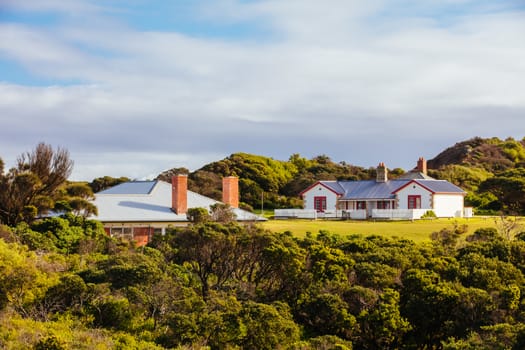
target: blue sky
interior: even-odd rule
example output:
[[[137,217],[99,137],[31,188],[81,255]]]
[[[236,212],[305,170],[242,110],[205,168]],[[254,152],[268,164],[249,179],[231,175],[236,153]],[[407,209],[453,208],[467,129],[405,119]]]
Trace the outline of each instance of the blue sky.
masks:
[[[0,157],[11,166],[18,155],[32,149],[39,141],[67,148],[75,161],[74,180],[89,180],[104,175],[149,178],[166,169],[184,166],[193,170],[235,152],[248,152],[285,160],[294,152],[310,158],[323,153],[335,160],[367,167],[384,161],[388,167],[412,168],[420,155],[430,159],[454,143],[474,137],[524,138],[525,91],[522,80],[525,75],[525,9],[523,0],[484,1],[456,0],[331,0],[323,2],[308,0],[204,0],[144,1],[46,0],[32,1],[0,0],[0,148]]]

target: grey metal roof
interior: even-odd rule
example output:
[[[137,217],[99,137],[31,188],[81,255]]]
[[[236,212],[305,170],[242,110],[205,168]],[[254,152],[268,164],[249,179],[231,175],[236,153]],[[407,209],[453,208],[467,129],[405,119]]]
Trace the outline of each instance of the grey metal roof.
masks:
[[[392,194],[395,190],[409,182],[411,180],[390,180],[386,182],[377,182],[374,180],[365,180],[363,181],[344,181],[340,182],[341,187],[345,190],[344,194],[341,199],[355,200],[364,199],[394,199],[396,195]]]
[[[416,182],[436,193],[464,193],[466,192],[457,186],[445,180],[416,180]]]
[[[329,188],[333,191],[340,194],[344,193],[345,191],[341,185],[341,183],[337,181],[333,181],[320,181],[320,183]]]
[[[343,193],[339,200],[357,200],[380,199],[394,199],[396,191],[407,184],[413,181],[427,188],[434,193],[465,193],[462,189],[445,180],[425,179],[419,179],[415,180],[409,179],[396,179],[385,182],[377,182],[374,180],[352,181],[341,181],[337,182],[337,186],[331,182],[321,182],[333,189],[340,188],[339,193]]]
[[[150,194],[155,185],[156,185],[157,181],[134,181],[122,183],[102,191],[101,191],[96,194],[126,195],[145,195]]]
[[[397,178],[398,180],[413,179],[420,179],[435,180],[435,179],[426,174],[422,172],[415,171],[411,171],[402,175]]]
[[[136,182],[129,182],[117,185],[107,190],[96,193],[94,203],[98,209],[98,215],[92,218],[105,222],[172,222],[187,221],[186,214],[177,214],[173,212],[171,208],[172,202],[172,191],[171,184],[163,181],[140,181]],[[201,207],[209,210],[211,205],[215,204],[220,202],[192,191],[187,191],[187,209]],[[264,218],[244,210],[235,207],[233,211],[239,221],[256,221],[265,220]]]

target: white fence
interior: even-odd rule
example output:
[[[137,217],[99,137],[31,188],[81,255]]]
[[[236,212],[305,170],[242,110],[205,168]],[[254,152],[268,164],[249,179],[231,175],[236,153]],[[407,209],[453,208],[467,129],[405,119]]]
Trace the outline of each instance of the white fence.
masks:
[[[277,219],[289,219],[293,218],[308,219],[317,219],[317,211],[312,209],[275,209],[274,212],[274,218]]]
[[[274,214],[274,219],[291,219],[295,218],[302,219],[335,219],[337,218],[359,220],[371,219],[398,220],[411,220],[420,219],[429,209],[372,209],[369,216],[366,210],[336,210],[321,212],[311,209],[275,209]],[[464,217],[472,217],[472,208],[465,208]]]
[[[275,209],[274,214],[274,219],[291,219],[295,218],[300,219],[333,219],[340,218],[344,219],[363,220],[368,218],[402,220],[410,220],[419,219],[428,209],[415,209],[411,210],[403,209],[373,209],[369,218],[366,210],[336,210],[321,212],[317,212],[316,210],[308,209]]]
[[[317,215],[318,218],[342,218],[343,216],[343,211],[339,210],[327,210],[323,212],[318,212]]]
[[[341,218],[364,219],[366,218],[366,212],[362,215],[353,214],[351,218],[345,211],[339,210],[329,210],[322,212],[318,212],[312,209],[274,209],[274,219],[290,219],[294,218],[303,219],[316,219],[320,218],[329,219]],[[360,210],[353,212],[361,212]]]
[[[362,209],[358,209],[360,210],[347,210],[343,211],[342,216],[343,218],[350,219],[359,220],[363,220],[367,218],[367,214],[366,210]]]
[[[405,220],[409,220],[420,219],[429,209],[372,209],[372,218],[380,219]]]

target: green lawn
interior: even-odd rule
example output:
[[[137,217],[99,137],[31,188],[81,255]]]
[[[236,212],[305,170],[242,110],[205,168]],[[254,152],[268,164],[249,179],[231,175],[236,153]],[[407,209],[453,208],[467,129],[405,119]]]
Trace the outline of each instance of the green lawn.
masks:
[[[262,224],[262,226],[274,232],[280,232],[289,231],[302,238],[308,231],[315,235],[322,229],[334,234],[345,235],[355,234],[372,235],[382,235],[390,237],[395,236],[404,238],[419,242],[430,240],[430,233],[446,228],[452,227],[455,223],[468,225],[468,230],[467,235],[473,233],[476,229],[484,227],[496,227],[495,218],[487,217],[477,217],[468,219],[442,219],[406,221],[356,221],[352,220],[346,221],[316,220],[270,220]],[[520,218],[521,223],[525,223],[524,219]]]

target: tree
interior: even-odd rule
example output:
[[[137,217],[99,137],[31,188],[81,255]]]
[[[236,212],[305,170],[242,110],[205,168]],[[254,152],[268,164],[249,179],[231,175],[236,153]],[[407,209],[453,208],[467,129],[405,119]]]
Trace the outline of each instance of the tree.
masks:
[[[206,208],[198,207],[196,208],[189,208],[187,212],[187,217],[189,221],[195,224],[203,223],[207,222],[211,220],[211,216]]]
[[[233,212],[233,208],[232,208],[227,204],[219,203],[217,203],[210,206],[211,212],[211,218],[215,221],[217,222],[226,224],[235,221],[236,217],[235,213]]]
[[[197,276],[201,283],[201,292],[203,298],[207,298],[211,288],[219,288],[226,283],[233,273],[232,258],[232,254],[234,253],[232,233],[236,226],[225,227],[219,224],[213,223],[195,225],[168,233],[167,239],[171,240],[170,245],[177,248],[173,257],[176,263],[181,264],[186,263]],[[232,232],[228,231],[232,228]]]
[[[299,340],[299,327],[294,323],[288,307],[282,303],[276,303],[269,305],[248,301],[243,304],[242,309],[240,313],[242,322],[246,325],[247,335],[240,341],[241,348],[246,349],[271,349],[288,348],[293,344]]]
[[[450,338],[442,342],[442,350],[477,350],[481,349],[486,350],[517,349],[524,349],[524,343],[525,325],[521,323],[515,324],[501,323],[491,326],[487,326],[481,327],[481,330],[471,333],[466,339],[460,339]]]
[[[48,337],[41,339],[35,346],[35,350],[63,350],[67,348],[63,345],[63,344],[57,337],[53,336],[48,336]]]
[[[480,184],[480,191],[484,193],[487,192],[492,194],[497,197],[502,207],[503,211],[513,214],[521,214],[525,212],[525,169],[519,168],[488,179],[484,181]]]
[[[389,349],[398,349],[403,335],[411,329],[409,322],[401,316],[399,308],[399,293],[392,289],[385,289],[384,293],[380,295],[377,303],[371,308],[362,312],[359,316],[362,325],[360,328],[360,341],[365,344],[364,348]]]
[[[516,219],[508,218],[502,216],[498,217],[500,218],[495,218],[495,222],[497,230],[501,237],[507,240],[513,239],[523,228]]]
[[[87,299],[88,288],[82,279],[77,275],[69,274],[71,275],[62,275],[59,282],[55,285],[49,288],[41,299],[37,301],[35,307],[39,308],[42,311],[44,320],[48,320],[48,315],[54,313],[70,311],[75,312],[81,312],[84,303]]]
[[[125,182],[130,181],[130,179],[126,177],[114,178],[109,176],[105,176],[103,177],[95,178],[92,182],[88,184],[91,189],[95,193],[99,192],[111,187]]]
[[[9,244],[0,239],[0,311],[4,309],[9,303],[18,313],[25,317],[32,316],[29,307],[34,301],[36,296],[39,295],[47,282],[46,278],[39,268],[39,258],[33,252],[27,252],[27,248],[21,245],[15,243]]]
[[[305,296],[305,300],[301,300],[298,307],[297,318],[304,325],[306,330],[309,334],[314,336],[333,335],[346,339],[350,339],[355,327],[356,321],[355,317],[348,312],[348,306],[337,294],[324,293],[315,295]]]
[[[399,270],[388,265],[374,262],[368,262],[363,262],[355,263],[354,269],[356,273],[357,281],[359,284],[366,287],[380,290],[388,287],[392,287],[395,285],[400,273]]]
[[[444,228],[439,231],[431,233],[431,238],[436,245],[441,247],[449,255],[456,247],[458,241],[461,235],[467,232],[469,226],[465,225],[458,225],[456,222],[451,229],[447,228]]]
[[[308,350],[328,349],[341,350],[352,350],[353,346],[352,341],[344,340],[336,336],[330,335],[325,335],[317,337],[314,338],[310,338],[307,343],[301,346],[301,349]]]
[[[437,274],[433,271],[416,269],[411,269],[406,272],[402,278],[403,289],[401,290],[400,301],[400,309],[401,315],[407,319],[413,327],[407,334],[409,343],[418,344],[419,348],[436,348],[440,341],[450,336],[454,335],[455,328],[453,322],[455,317],[450,312],[458,306],[459,294],[454,288],[453,283],[442,282]]]
[[[0,222],[13,226],[22,221],[30,222],[38,215],[44,214],[53,207],[60,186],[64,184],[72,172],[73,163],[67,150],[59,148],[55,150],[49,145],[40,142],[32,152],[28,152],[18,157],[16,166],[9,170],[8,174],[0,173]]]
[[[234,296],[220,293],[213,293],[207,301],[206,310],[201,313],[199,321],[199,332],[207,341],[207,345],[212,349],[228,349],[237,348],[233,346],[239,343],[248,336],[248,330],[245,324],[241,313],[243,305]]]
[[[92,214],[97,214],[97,207],[90,201],[94,199],[94,194],[92,188],[87,183],[79,182],[73,182],[65,185],[61,190],[61,194],[55,203],[54,207],[54,211],[58,213],[74,213],[85,218]]]
[[[89,215],[94,214],[96,215],[98,212],[98,208],[92,203],[88,200],[83,198],[76,197],[69,199],[69,205],[71,209],[72,212],[76,215],[83,216],[81,217],[87,218]]]
[[[340,250],[336,248],[327,247],[320,244],[314,244],[309,247],[308,256],[308,266],[309,270],[312,274],[312,277],[317,281],[348,281],[347,277],[350,272],[353,261]]]

